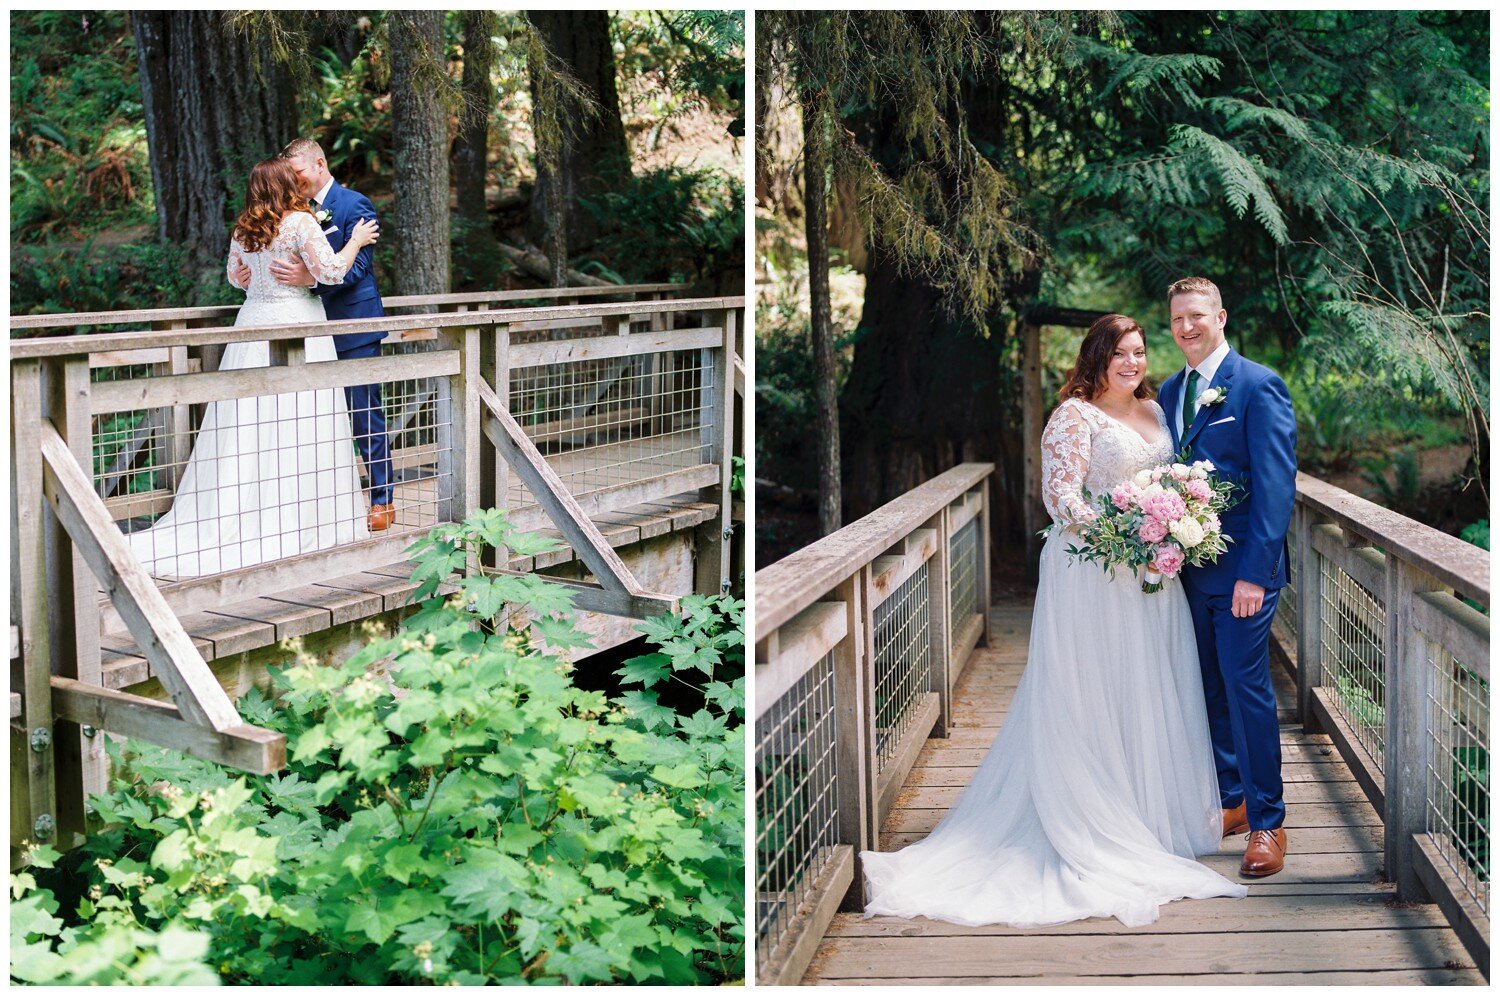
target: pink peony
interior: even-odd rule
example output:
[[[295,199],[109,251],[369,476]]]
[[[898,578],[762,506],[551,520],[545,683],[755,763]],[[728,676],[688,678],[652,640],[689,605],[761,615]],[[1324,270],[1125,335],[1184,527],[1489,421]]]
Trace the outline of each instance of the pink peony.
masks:
[[[1171,543],[1164,543],[1157,549],[1152,566],[1166,577],[1176,577],[1183,567],[1185,560],[1185,556],[1181,548]]]
[[[1148,516],[1142,522],[1138,529],[1138,534],[1142,540],[1148,543],[1159,543],[1167,536],[1169,529],[1168,525],[1161,520]]]
[[[1213,491],[1211,487],[1205,480],[1197,479],[1192,479],[1187,482],[1185,486],[1186,492],[1193,498],[1200,501],[1207,501],[1212,497]]]
[[[1180,495],[1172,491],[1164,491],[1160,493],[1146,496],[1142,499],[1141,506],[1144,512],[1150,517],[1166,522],[1175,521],[1187,513],[1186,503]]]
[[[1123,510],[1129,509],[1139,495],[1139,491],[1131,481],[1126,481],[1115,488],[1111,493],[1111,498],[1116,508]]]

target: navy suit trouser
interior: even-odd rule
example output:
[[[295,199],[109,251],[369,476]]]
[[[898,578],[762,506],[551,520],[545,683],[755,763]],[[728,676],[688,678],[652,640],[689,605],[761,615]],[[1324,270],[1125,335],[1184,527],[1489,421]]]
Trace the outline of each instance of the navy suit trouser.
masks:
[[[369,475],[371,505],[387,505],[393,502],[393,476],[387,428],[379,384],[344,387],[346,402],[350,413],[355,440]],[[380,356],[380,341],[375,341],[338,352],[339,359],[350,359]]]
[[[1212,744],[1222,806],[1231,809],[1244,800],[1250,829],[1271,829],[1282,826],[1285,816],[1281,770],[1280,732],[1276,700],[1270,677],[1269,638],[1280,589],[1266,590],[1262,610],[1250,618],[1235,618],[1231,612],[1232,594],[1209,594],[1184,584],[1197,639]]]

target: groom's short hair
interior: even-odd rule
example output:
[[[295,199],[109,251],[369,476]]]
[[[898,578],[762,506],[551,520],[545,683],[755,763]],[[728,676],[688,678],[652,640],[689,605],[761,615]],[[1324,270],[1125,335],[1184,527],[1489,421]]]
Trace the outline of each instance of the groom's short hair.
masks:
[[[1222,299],[1219,289],[1215,284],[1206,278],[1199,276],[1190,276],[1178,280],[1171,284],[1168,290],[1168,302],[1180,295],[1193,294],[1202,294],[1211,298],[1219,310],[1223,309]]]
[[[315,140],[304,137],[297,137],[287,144],[280,153],[280,158],[326,158],[321,146]]]

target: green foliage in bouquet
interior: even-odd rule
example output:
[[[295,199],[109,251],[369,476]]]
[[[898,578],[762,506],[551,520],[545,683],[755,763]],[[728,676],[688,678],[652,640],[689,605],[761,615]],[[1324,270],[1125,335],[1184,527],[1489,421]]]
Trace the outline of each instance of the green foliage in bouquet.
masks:
[[[92,803],[105,825],[89,837],[81,871],[88,894],[61,925],[58,899],[29,879],[16,882],[12,949],[15,979],[34,982],[214,981],[263,984],[710,983],[743,977],[744,676],[742,604],[726,599],[684,599],[681,618],[652,618],[641,626],[660,649],[624,665],[624,684],[642,686],[614,697],[575,686],[565,649],[587,644],[571,623],[570,594],[537,578],[505,575],[483,568],[485,546],[539,553],[552,542],[512,531],[501,512],[484,510],[462,523],[444,524],[412,547],[423,605],[391,636],[371,624],[369,644],[342,665],[328,666],[306,653],[273,674],[275,698],[254,690],[239,703],[246,720],[288,735],[289,767],[274,776],[247,778],[214,764],[134,742],[115,752],[115,788]],[[657,699],[663,685],[692,689],[690,707]],[[452,571],[470,568],[450,596],[437,593]],[[515,623],[517,609],[531,614],[529,625]]]

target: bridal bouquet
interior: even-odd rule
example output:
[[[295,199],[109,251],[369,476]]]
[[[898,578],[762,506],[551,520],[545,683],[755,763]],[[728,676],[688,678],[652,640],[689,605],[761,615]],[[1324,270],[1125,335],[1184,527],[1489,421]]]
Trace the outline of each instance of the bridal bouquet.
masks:
[[[1235,484],[1213,477],[1214,465],[1206,460],[1190,464],[1170,463],[1147,469],[1102,495],[1083,495],[1100,513],[1093,520],[1080,526],[1083,547],[1069,546],[1068,553],[1081,560],[1099,562],[1112,572],[1117,565],[1142,574],[1142,590],[1149,593],[1161,590],[1163,579],[1176,577],[1187,564],[1198,566],[1214,562],[1226,551],[1229,539],[1222,534],[1219,514],[1232,505]]]

